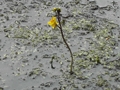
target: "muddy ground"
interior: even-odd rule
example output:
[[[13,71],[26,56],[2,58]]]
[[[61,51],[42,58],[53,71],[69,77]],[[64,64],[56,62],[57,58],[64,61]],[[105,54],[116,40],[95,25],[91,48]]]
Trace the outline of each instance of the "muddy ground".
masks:
[[[1,0],[0,3],[0,90],[120,90],[120,6],[120,0]],[[74,65],[73,69],[75,74],[70,75],[69,71],[70,69],[70,55],[68,50],[62,40],[60,32],[57,28],[53,30],[47,23],[54,14],[51,10],[55,7],[60,7],[62,12],[61,13],[63,17],[62,20],[62,24],[64,32],[65,37],[73,53],[74,59]],[[54,70],[51,66],[50,62],[53,56],[54,58],[53,62]]]

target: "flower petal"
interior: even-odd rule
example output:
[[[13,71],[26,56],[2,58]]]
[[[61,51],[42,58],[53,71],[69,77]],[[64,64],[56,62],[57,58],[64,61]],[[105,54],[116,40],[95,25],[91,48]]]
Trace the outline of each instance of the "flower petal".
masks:
[[[52,17],[50,21],[48,22],[48,26],[49,25],[54,29],[58,24],[56,17]]]

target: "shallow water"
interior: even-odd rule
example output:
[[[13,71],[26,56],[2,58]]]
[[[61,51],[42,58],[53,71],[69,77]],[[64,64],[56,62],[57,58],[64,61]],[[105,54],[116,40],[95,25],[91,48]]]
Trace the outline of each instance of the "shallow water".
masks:
[[[0,85],[0,89],[4,88],[4,90],[119,90],[120,88],[120,27],[120,18],[119,20],[120,10],[119,8],[120,4],[119,0],[74,0],[68,0],[64,1],[60,0],[49,0],[51,1],[43,0],[1,0],[0,3]],[[65,25],[63,25],[64,33],[65,37],[71,48],[74,55],[74,74],[72,75],[69,74],[70,64],[70,57],[69,52],[63,42],[60,33],[58,29],[52,30],[53,29],[46,24],[54,14],[51,10],[55,7],[60,7],[62,11],[63,18],[65,21]],[[54,69],[51,68],[50,62],[53,56],[56,58],[53,61],[53,66],[56,68]]]

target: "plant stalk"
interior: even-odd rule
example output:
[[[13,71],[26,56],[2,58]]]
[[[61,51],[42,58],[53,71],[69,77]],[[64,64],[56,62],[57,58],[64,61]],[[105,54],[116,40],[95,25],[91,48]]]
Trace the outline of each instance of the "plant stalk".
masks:
[[[71,50],[69,46],[64,37],[64,36],[61,23],[60,20],[60,12],[57,12],[57,17],[59,25],[60,26],[58,26],[61,32],[61,34],[62,38],[68,49],[70,51],[71,59],[70,72],[70,74],[73,74],[73,69],[72,71],[73,67],[73,55]]]

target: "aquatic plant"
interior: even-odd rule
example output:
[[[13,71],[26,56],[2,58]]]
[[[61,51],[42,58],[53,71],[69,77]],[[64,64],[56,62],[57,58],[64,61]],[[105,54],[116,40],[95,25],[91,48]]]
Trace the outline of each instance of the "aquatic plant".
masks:
[[[72,71],[73,67],[73,55],[71,50],[69,46],[64,37],[62,26],[61,21],[61,12],[60,14],[61,10],[60,8],[55,8],[54,7],[53,12],[55,12],[56,15],[52,17],[52,19],[48,22],[48,26],[49,24],[53,29],[57,27],[58,27],[61,33],[62,38],[67,47],[70,52],[71,58],[70,72],[70,74],[73,74],[73,69]]]

